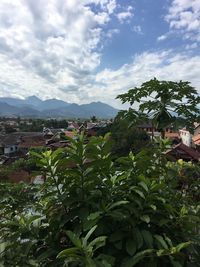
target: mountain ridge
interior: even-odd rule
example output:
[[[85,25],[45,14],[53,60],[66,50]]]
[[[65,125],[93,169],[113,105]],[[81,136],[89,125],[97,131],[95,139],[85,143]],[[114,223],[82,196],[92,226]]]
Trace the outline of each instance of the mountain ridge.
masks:
[[[9,97],[0,97],[0,116],[7,116],[14,117],[18,116],[23,117],[38,117],[47,118],[52,117],[57,118],[61,117],[72,118],[88,118],[94,116],[101,118],[112,118],[116,116],[118,112],[118,110],[107,104],[99,101],[86,104],[79,105],[74,103],[69,103],[62,100],[57,99],[53,98],[53,99],[42,100],[35,96],[30,96],[25,99],[21,99]]]

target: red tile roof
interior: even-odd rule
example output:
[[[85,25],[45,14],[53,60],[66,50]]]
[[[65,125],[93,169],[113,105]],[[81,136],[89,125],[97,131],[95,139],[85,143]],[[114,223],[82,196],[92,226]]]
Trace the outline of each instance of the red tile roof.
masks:
[[[175,146],[171,149],[170,149],[164,154],[171,156],[176,159],[181,159],[190,160],[199,161],[200,159],[200,153],[194,149],[187,146],[182,143],[179,144]]]
[[[195,145],[200,145],[200,134],[198,134],[194,136],[193,137],[192,139]]]
[[[44,137],[40,135],[41,136],[37,135],[39,136],[25,136],[22,138],[21,139],[19,146],[19,148],[29,148],[27,149],[31,148],[36,147],[41,147],[45,146],[45,141]]]
[[[66,131],[64,132],[67,137],[74,138],[76,134],[74,132],[68,131]]]
[[[165,137],[168,138],[172,139],[175,138],[180,138],[180,137],[179,133],[171,132],[172,133],[168,132],[165,132]]]

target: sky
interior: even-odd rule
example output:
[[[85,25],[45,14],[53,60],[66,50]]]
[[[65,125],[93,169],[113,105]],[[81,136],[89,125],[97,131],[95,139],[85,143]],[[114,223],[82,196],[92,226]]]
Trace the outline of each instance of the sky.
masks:
[[[200,0],[14,0],[0,0],[0,96],[23,98],[34,95],[42,99],[56,98],[79,104],[100,101],[121,109],[121,103],[115,99],[117,95],[126,92],[132,87],[139,86],[144,82],[155,77],[162,80],[182,81],[188,81],[200,91]]]

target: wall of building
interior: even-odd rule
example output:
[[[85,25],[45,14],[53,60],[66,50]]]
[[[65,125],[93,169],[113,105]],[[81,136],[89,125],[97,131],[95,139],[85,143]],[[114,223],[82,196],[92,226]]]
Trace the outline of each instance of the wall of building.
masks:
[[[11,146],[4,147],[4,154],[11,154],[17,151],[18,150],[18,146],[16,145],[9,145]]]
[[[194,131],[194,135],[200,134],[200,126],[198,126]]]
[[[180,133],[180,137],[182,141],[182,143],[189,147],[193,146],[192,145],[192,136],[189,131],[185,130],[181,130],[179,131]]]

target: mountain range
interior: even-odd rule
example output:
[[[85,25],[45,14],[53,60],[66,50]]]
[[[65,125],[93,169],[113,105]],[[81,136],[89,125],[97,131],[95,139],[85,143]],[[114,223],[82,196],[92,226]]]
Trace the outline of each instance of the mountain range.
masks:
[[[25,99],[12,98],[8,97],[0,97],[0,116],[12,117],[21,116],[19,117],[51,118],[90,118],[91,116],[95,116],[99,118],[112,118],[116,116],[118,112],[118,110],[114,108],[107,104],[100,102],[91,102],[93,103],[79,105],[74,103],[68,103],[64,101],[56,99],[49,99],[44,101],[35,96],[31,96]]]

